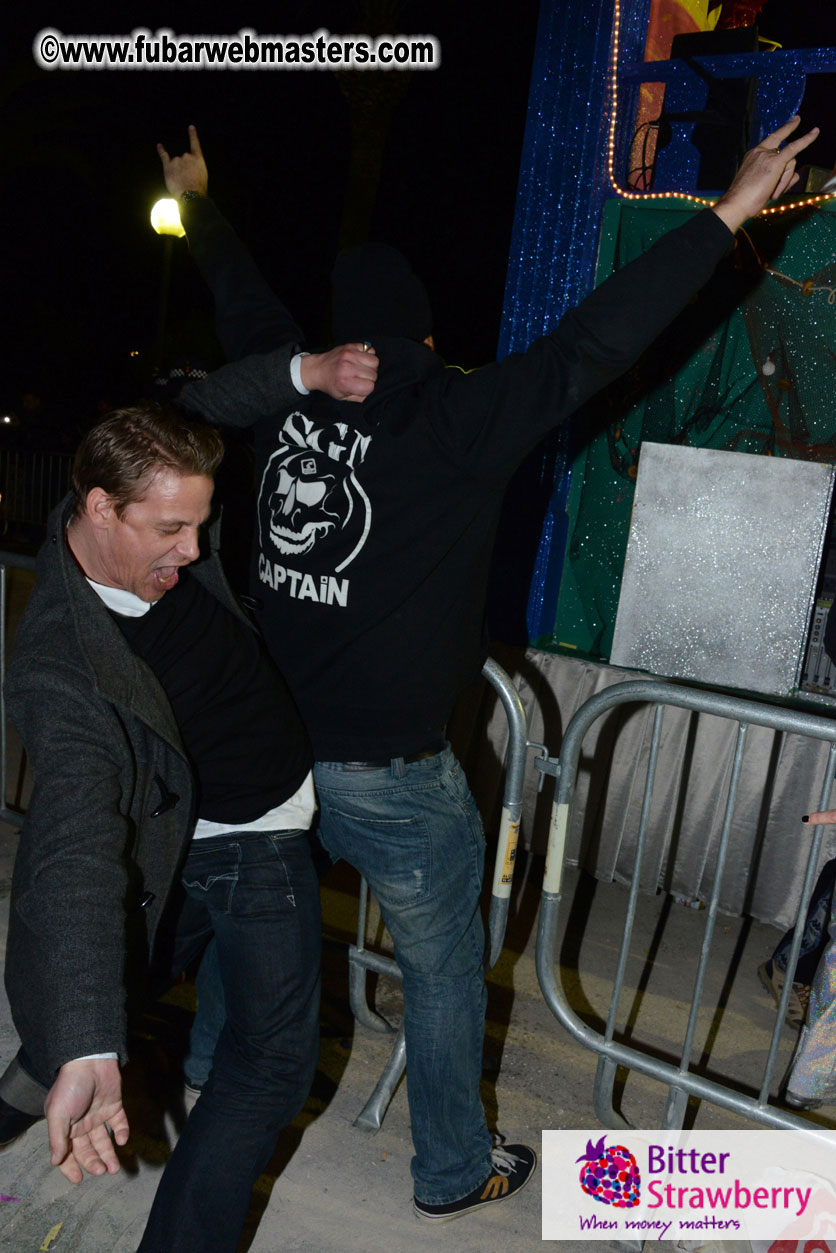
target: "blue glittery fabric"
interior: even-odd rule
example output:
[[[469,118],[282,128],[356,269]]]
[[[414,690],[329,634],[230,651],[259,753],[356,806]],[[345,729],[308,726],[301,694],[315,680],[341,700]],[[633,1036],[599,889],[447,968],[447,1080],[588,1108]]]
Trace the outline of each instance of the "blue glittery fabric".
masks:
[[[613,2],[591,5],[585,0],[542,0],[508,270],[499,357],[521,350],[556,324],[564,312],[578,303],[593,287],[602,208],[609,194],[606,177],[608,71],[614,12]],[[551,625],[565,546],[566,495],[569,487],[568,456],[569,427],[557,431],[542,452],[541,471],[555,485],[540,545],[529,605],[529,635],[536,636],[543,618]],[[622,37],[626,56],[640,60],[646,36],[650,0],[641,0],[628,6]]]
[[[612,108],[609,69],[615,9],[614,0],[592,5],[586,0],[542,0],[508,269],[499,356],[522,349],[554,325],[568,308],[578,303],[593,286],[604,204],[614,195],[607,174],[607,143]],[[551,486],[552,493],[543,526],[530,592],[527,618],[530,641],[556,640],[555,625],[569,526],[567,511],[572,478],[571,424],[554,433],[539,455],[540,482]],[[659,62],[642,67],[651,0],[626,0],[621,7],[619,77],[614,169],[623,181],[642,80],[692,74],[679,63]],[[807,72],[822,72],[834,63],[834,50],[803,49],[792,52],[758,54],[757,135],[772,130],[799,106]],[[724,58],[731,73],[750,72],[749,57]],[[692,177],[683,169],[682,191],[693,191]]]

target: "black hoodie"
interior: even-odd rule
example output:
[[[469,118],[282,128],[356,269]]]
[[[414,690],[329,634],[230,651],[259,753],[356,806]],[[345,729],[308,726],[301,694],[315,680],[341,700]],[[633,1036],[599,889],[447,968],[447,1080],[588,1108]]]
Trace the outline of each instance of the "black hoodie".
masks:
[[[216,423],[254,428],[257,471],[258,513],[251,584],[265,638],[297,701],[319,760],[366,760],[411,754],[440,738],[457,694],[477,676],[484,660],[483,619],[485,592],[498,513],[507,482],[528,450],[597,391],[625,371],[707,280],[733,237],[717,216],[707,209],[664,237],[639,259],[619,271],[526,351],[472,373],[446,367],[431,349],[408,339],[374,337],[381,365],[377,388],[363,404],[337,402],[318,392],[287,405],[281,393],[289,355],[287,347],[225,367],[187,392],[183,402]],[[185,223],[193,253],[215,294],[221,332],[230,356],[256,344],[260,326],[278,343],[298,337],[289,316],[255,270],[245,250],[210,201],[190,202]]]

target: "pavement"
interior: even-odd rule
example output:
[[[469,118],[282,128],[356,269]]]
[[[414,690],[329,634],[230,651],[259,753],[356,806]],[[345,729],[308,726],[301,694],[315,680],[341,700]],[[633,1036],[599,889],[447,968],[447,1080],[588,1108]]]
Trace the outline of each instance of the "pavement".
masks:
[[[354,1024],[349,1008],[345,948],[355,926],[356,878],[345,867],[334,870],[322,887],[326,934],[321,1056],[314,1087],[303,1114],[282,1137],[271,1165],[257,1185],[242,1252],[360,1253],[370,1249],[406,1253],[435,1250],[528,1253],[541,1247],[541,1171],[517,1197],[442,1226],[424,1224],[411,1213],[410,1135],[405,1083],[399,1087],[380,1130],[373,1135],[352,1125],[387,1060],[392,1038]],[[194,989],[182,984],[150,1016],[125,1075],[132,1134],[120,1174],[73,1186],[49,1165],[44,1124],[38,1124],[0,1154],[0,1247],[7,1253],[131,1253],[137,1247],[159,1175],[186,1112],[178,1067],[188,1028]],[[539,1145],[543,1129],[579,1128],[579,1138],[601,1132],[591,1104],[596,1059],[559,1026],[538,990],[533,953],[541,860],[524,858],[505,950],[490,978],[483,1093],[489,1121],[508,1140]],[[778,938],[774,928],[723,918],[719,923],[718,952],[695,1048],[705,1070],[746,1082],[765,1055],[774,1012],[754,973]],[[705,916],[658,895],[641,900],[625,1009],[631,1035],[663,1053],[673,1050],[689,1006],[688,968],[692,968]],[[572,873],[560,969],[572,1003],[589,1021],[602,1021],[626,904],[626,888]],[[660,1084],[631,1072],[623,1076],[620,1100],[623,1113],[634,1126],[660,1126],[666,1094]],[[0,827],[0,944],[5,942],[9,886],[16,835]],[[375,1005],[394,1027],[401,1016],[400,988],[395,981],[381,978],[373,992]],[[703,1102],[694,1123],[701,1128],[745,1127],[747,1123]],[[13,1055],[17,1041],[4,997],[0,1001],[0,1065]],[[613,1247],[597,1241],[558,1241],[561,1250],[591,1253]],[[788,1061],[796,1034],[787,1027],[782,1040],[783,1061]],[[372,911],[370,922],[386,952],[386,938]],[[672,1243],[654,1241],[654,1248],[673,1249]]]
[[[355,1024],[349,1009],[346,947],[356,928],[357,878],[347,867],[335,867],[322,884],[325,944],[321,1053],[314,1087],[303,1113],[283,1135],[268,1169],[258,1182],[240,1253],[368,1253],[470,1252],[529,1253],[541,1247],[542,1171],[515,1197],[441,1226],[423,1223],[411,1212],[411,1144],[405,1082],[398,1089],[381,1128],[375,1135],[353,1126],[388,1057],[392,1038]],[[45,1126],[40,1123],[0,1153],[0,1251],[12,1253],[135,1253],[165,1159],[187,1114],[179,1067],[193,1007],[193,987],[183,983],[152,1011],[134,1043],[124,1085],[132,1132],[120,1173],[73,1186],[49,1165]],[[602,1134],[591,1101],[597,1059],[558,1024],[539,990],[534,960],[542,858],[519,856],[505,950],[490,977],[483,1092],[489,1123],[510,1143],[523,1141],[539,1148],[543,1129],[578,1129],[579,1140]],[[779,933],[763,923],[721,917],[694,1049],[701,1072],[745,1086],[754,1082],[767,1051],[775,1008],[757,980],[756,969],[773,949]],[[619,1020],[622,1035],[662,1056],[675,1057],[682,1038],[705,915],[661,895],[641,897]],[[606,1016],[611,980],[624,923],[628,890],[623,885],[596,883],[583,873],[569,872],[557,956],[569,1002],[586,1021],[599,1027]],[[659,1127],[667,1091],[654,1080],[624,1070],[618,1081],[618,1107],[634,1127]],[[17,833],[0,823],[0,949],[5,950],[9,892]],[[401,1017],[400,987],[394,979],[369,977],[369,997],[394,1028]],[[705,1102],[693,1103],[689,1115],[697,1129],[753,1126]],[[28,781],[13,734],[7,794],[25,805]],[[18,1042],[4,995],[0,994],[0,1067],[14,1055]],[[553,1241],[565,1253],[594,1253],[614,1247],[599,1241]],[[388,952],[388,938],[373,908],[369,923],[376,947]],[[795,1031],[783,1029],[779,1077],[795,1044]],[[646,1246],[669,1251],[679,1246],[655,1239]],[[748,1244],[703,1245],[733,1253]],[[818,1121],[833,1127],[831,1108]]]

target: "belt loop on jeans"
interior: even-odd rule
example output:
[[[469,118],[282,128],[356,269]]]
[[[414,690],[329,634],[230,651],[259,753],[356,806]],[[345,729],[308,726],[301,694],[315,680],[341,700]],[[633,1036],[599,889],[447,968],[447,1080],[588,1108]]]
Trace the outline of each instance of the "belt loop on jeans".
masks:
[[[359,761],[344,761],[340,763],[344,770],[353,771],[380,769],[390,769],[394,777],[403,777],[406,773],[405,766],[436,756],[446,748],[446,741],[442,739],[419,751],[408,755],[390,758]]]

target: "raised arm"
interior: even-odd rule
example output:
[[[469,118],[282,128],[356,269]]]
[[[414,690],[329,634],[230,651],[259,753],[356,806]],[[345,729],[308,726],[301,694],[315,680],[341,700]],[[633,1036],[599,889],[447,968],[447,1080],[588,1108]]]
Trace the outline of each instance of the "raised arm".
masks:
[[[790,138],[800,124],[800,117],[795,117],[748,151],[729,189],[712,208],[733,233],[748,219],[756,215],[765,207],[770,199],[779,197],[797,183],[796,157],[816,139],[820,128],[815,128],[794,140]]]
[[[304,335],[298,325],[262,276],[245,246],[208,196],[208,170],[196,128],[192,124],[189,128],[189,151],[172,158],[161,143],[157,145],[167,190],[178,200],[182,224],[186,230],[191,253],[214,297],[217,333],[228,359],[233,362],[253,353],[267,352],[283,345],[303,346]]]
[[[208,195],[208,170],[195,125],[189,125],[189,151],[177,157],[171,158],[162,144],[157,143],[157,151],[161,160],[166,187],[172,197],[179,199],[186,192],[191,192],[204,197]]]
[[[290,363],[303,339],[300,329],[259,272],[249,252],[208,196],[208,170],[195,126],[189,126],[189,151],[173,159],[161,144],[157,145],[168,192],[178,199],[193,256],[214,295],[218,334],[230,362],[242,362],[240,367],[227,366],[202,383],[185,390],[182,404],[216,424],[245,427],[297,401],[299,392],[291,380]],[[379,361],[369,344],[340,345],[326,353],[302,355],[298,362],[298,380],[305,391],[320,390],[338,400],[362,402],[375,386]]]
[[[553,427],[559,425],[595,394],[626,372],[707,282],[720,259],[730,249],[735,229],[794,183],[796,157],[819,134],[816,129],[795,140],[788,140],[800,121],[795,117],[747,154],[728,192],[715,204],[660,238],[646,253],[616,271],[567,314],[550,334],[534,342],[525,353],[512,354],[499,364],[465,375],[448,370],[442,384],[443,400],[434,410],[440,423],[439,435],[470,465],[481,465],[486,473],[502,477]]]

